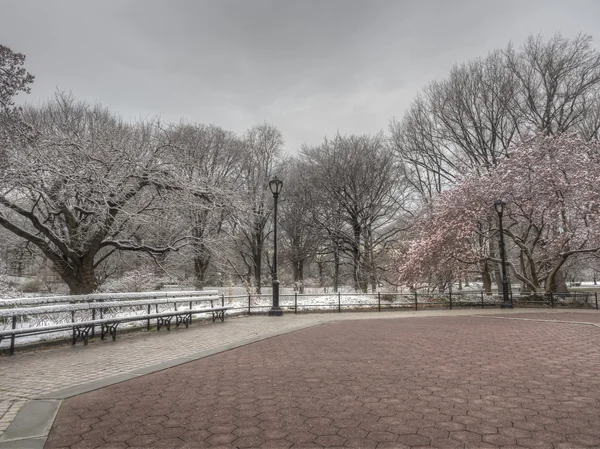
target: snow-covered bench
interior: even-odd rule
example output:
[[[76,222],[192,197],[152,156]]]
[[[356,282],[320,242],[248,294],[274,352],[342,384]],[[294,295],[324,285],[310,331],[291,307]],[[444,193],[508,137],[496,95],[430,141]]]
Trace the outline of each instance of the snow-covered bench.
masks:
[[[164,299],[186,297],[204,297],[211,296],[215,297],[220,293],[216,290],[204,290],[200,291],[171,291],[167,292],[163,291],[145,292],[113,293],[97,293],[85,295],[55,296],[48,296],[8,299],[0,300],[0,308],[14,307],[35,306],[46,304],[59,304],[78,303],[95,302],[120,301],[150,299]]]
[[[184,296],[176,298],[167,298],[141,299],[130,301],[87,302],[75,304],[51,305],[44,305],[35,307],[0,309],[0,319],[12,320],[12,329],[0,330],[0,342],[7,337],[11,337],[10,354],[14,353],[15,340],[16,336],[36,335],[64,330],[73,330],[72,342],[73,346],[80,339],[87,345],[90,334],[93,338],[96,326],[101,326],[101,340],[109,333],[115,341],[118,325],[124,322],[147,321],[147,329],[150,329],[151,320],[156,319],[157,331],[164,325],[169,331],[174,317],[178,328],[182,323],[187,327],[191,324],[193,315],[205,313],[212,314],[213,322],[219,319],[224,322],[225,312],[229,307],[220,306],[215,307],[214,301],[221,298],[217,297]],[[71,322],[21,328],[16,327],[18,318],[24,318],[39,315],[70,314]],[[91,311],[91,319],[76,320],[77,312]],[[173,305],[173,310],[159,312],[159,305]],[[128,307],[132,308],[132,312],[123,314],[122,309]],[[197,304],[210,302],[210,307],[201,307]],[[189,304],[188,308],[178,309],[179,304]],[[106,317],[107,313],[115,316]],[[143,313],[135,315],[135,311]],[[97,311],[100,316],[96,319]],[[155,311],[151,312],[154,305]]]

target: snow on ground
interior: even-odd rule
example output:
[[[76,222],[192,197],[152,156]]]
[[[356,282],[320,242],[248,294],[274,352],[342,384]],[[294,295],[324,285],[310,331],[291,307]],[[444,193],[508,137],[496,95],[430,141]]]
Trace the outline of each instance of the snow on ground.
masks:
[[[23,301],[27,303],[27,315],[17,317],[17,328],[34,327],[80,321],[110,317],[141,316],[148,314],[148,301],[154,301],[151,306],[151,313],[188,309],[190,299],[193,309],[210,307],[209,303],[203,302],[194,303],[194,298],[179,297],[186,292],[168,292],[177,298],[164,298],[165,292],[155,299],[141,299],[145,294],[120,294],[109,303],[84,301],[74,302],[72,297],[39,298],[39,302],[30,298],[0,302],[0,330],[12,328],[12,315]],[[280,306],[286,313],[351,311],[370,310],[415,309],[415,293],[374,293],[368,294],[346,293],[322,293],[296,294],[288,290],[280,295]],[[266,313],[272,307],[272,298],[270,293],[261,295],[253,294],[214,297],[214,305],[218,307],[222,304],[230,308],[228,314]],[[478,290],[452,294],[452,307],[474,307],[498,305],[502,300],[498,295],[484,295]],[[450,295],[418,293],[417,298],[417,309],[450,307]],[[17,337],[17,346],[25,343],[68,338],[72,331],[60,331],[55,333]],[[146,320],[120,324],[119,329],[146,326]],[[10,343],[10,338],[5,338],[0,344],[0,348],[6,348]],[[210,313],[194,315],[196,318],[212,318]],[[137,301],[131,299],[141,298]]]

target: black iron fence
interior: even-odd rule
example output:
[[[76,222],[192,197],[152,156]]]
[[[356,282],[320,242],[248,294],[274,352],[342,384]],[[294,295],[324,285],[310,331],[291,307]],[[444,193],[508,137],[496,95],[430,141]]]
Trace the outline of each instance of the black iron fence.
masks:
[[[487,294],[482,291],[438,294],[424,293],[372,293],[368,294],[344,293],[320,294],[280,294],[280,307],[288,313],[319,312],[363,311],[420,310],[474,308],[499,308],[503,302],[501,294]],[[558,307],[598,309],[598,300],[597,293],[588,293],[576,292],[565,294],[531,294],[511,295],[514,307],[538,307],[553,308]],[[248,294],[233,296],[221,296],[222,305],[230,307],[230,311],[244,314],[265,313],[270,309],[272,300],[271,295]]]
[[[448,293],[442,294],[420,293],[359,293],[305,294],[296,293],[279,295],[279,305],[287,313],[321,312],[344,312],[375,311],[382,312],[394,310],[423,310],[473,308],[499,308],[503,302],[502,295],[494,294],[487,294],[483,291],[475,292]],[[518,307],[569,308],[594,309],[598,311],[598,293],[590,293],[574,292],[565,294],[551,293],[547,294],[511,295],[513,306]],[[221,296],[222,306],[228,306],[232,312],[250,315],[256,313],[266,313],[271,307],[272,299],[271,295],[248,294],[233,296]]]

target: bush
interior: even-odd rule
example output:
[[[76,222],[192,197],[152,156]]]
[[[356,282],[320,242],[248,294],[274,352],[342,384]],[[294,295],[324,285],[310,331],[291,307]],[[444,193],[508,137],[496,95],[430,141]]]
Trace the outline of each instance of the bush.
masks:
[[[21,292],[18,289],[18,284],[12,280],[5,274],[0,274],[0,298],[13,298],[22,296]]]
[[[151,291],[159,289],[162,284],[171,282],[173,281],[165,276],[158,276],[155,274],[144,269],[139,268],[134,270],[129,271],[119,278],[109,280],[100,286],[98,291],[105,292],[134,292]]]
[[[384,301],[389,302],[393,302],[398,296],[394,294],[381,294],[381,300]]]
[[[25,283],[20,286],[20,291],[24,293],[39,293],[42,289],[42,283],[40,280],[36,279],[32,279],[25,282]]]

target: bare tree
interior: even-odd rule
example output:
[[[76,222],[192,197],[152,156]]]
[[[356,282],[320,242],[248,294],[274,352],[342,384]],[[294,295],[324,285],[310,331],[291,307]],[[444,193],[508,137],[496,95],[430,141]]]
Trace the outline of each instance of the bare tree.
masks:
[[[214,197],[202,204],[197,204],[195,208],[189,208],[182,218],[189,223],[192,240],[186,251],[193,261],[196,288],[202,289],[206,281],[207,271],[213,260],[223,249],[230,237],[227,232],[228,220],[243,208],[237,198],[242,185],[241,173],[243,156],[243,143],[233,133],[213,125],[180,124],[168,130],[173,154],[179,162],[184,179],[188,182],[204,184],[206,189],[214,190],[218,185],[219,199]]]
[[[335,204],[339,206],[338,210],[345,225],[344,233],[338,236],[344,239],[344,250],[351,255],[354,289],[367,292],[369,283],[374,289],[377,282],[376,256],[378,251],[384,250],[388,243],[400,231],[395,225],[404,206],[404,186],[401,169],[396,162],[393,153],[386,145],[382,133],[374,136],[353,136],[343,137],[338,135],[332,140],[326,140],[320,146],[311,148],[307,147],[303,149],[301,155],[314,187],[322,192]]]
[[[297,159],[291,159],[287,164],[282,174],[285,180],[285,186],[280,204],[281,212],[279,220],[279,225],[281,229],[282,259],[287,259],[292,267],[292,276],[294,283],[298,285],[300,293],[304,293],[304,273],[309,263],[314,256],[319,245],[322,241],[322,234],[314,224],[311,218],[313,207],[310,190],[314,187],[308,182],[311,177],[307,177],[303,170],[302,165]]]
[[[547,135],[571,131],[579,132],[587,139],[597,138],[600,127],[600,54],[592,45],[590,36],[580,35],[571,40],[557,34],[545,42],[541,36],[531,36],[521,48],[515,49],[511,43],[506,50],[495,50],[484,58],[478,58],[454,67],[446,80],[431,83],[419,94],[402,120],[393,119],[390,123],[391,142],[398,155],[405,163],[408,177],[425,201],[455,182],[457,175],[466,171],[486,172],[501,159],[508,156],[511,144],[534,131],[543,130]]]
[[[55,99],[38,108],[28,108],[24,114],[25,121],[35,130],[35,135],[26,145],[17,137],[4,146],[8,161],[0,170],[0,225],[37,246],[52,263],[73,294],[91,293],[98,286],[95,269],[112,254],[119,251],[133,251],[151,254],[159,254],[178,247],[185,238],[184,229],[172,227],[168,245],[156,246],[147,239],[145,230],[162,225],[169,227],[166,210],[195,198],[207,199],[206,192],[184,184],[172,174],[173,159],[169,154],[169,146],[158,132],[154,123],[127,124],[101,106],[82,103],[67,95],[57,94]]]
[[[250,223],[237,222],[238,244],[239,252],[247,270],[247,283],[254,283],[257,293],[261,293],[263,255],[265,242],[268,231],[268,222],[272,206],[272,197],[268,187],[268,182],[274,175],[274,169],[284,144],[283,136],[277,128],[267,123],[253,127],[247,131],[244,137],[244,156],[242,164],[242,176],[243,182],[242,193],[244,200],[252,211],[249,218]]]
[[[519,51],[515,50],[511,44],[504,53],[507,66],[512,74],[519,82],[518,95],[514,111],[515,118],[522,128],[540,130],[549,135],[560,134],[577,128],[591,118],[588,111],[599,109],[598,96],[600,89],[600,54],[592,45],[591,36],[581,34],[570,40],[557,33],[545,43],[541,35],[530,36]],[[599,124],[595,124],[596,131]]]

